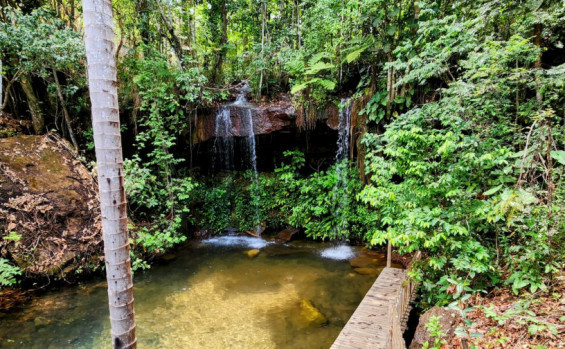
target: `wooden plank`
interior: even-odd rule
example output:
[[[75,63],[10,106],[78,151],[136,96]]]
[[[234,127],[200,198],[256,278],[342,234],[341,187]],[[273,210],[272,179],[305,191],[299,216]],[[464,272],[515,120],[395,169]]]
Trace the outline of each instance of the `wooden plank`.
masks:
[[[406,271],[401,269],[390,268],[386,267],[382,271],[337,338],[331,348],[334,349],[346,349],[389,348],[390,344],[390,331],[392,324],[392,319],[390,312],[391,302],[395,302],[401,288],[406,275]]]

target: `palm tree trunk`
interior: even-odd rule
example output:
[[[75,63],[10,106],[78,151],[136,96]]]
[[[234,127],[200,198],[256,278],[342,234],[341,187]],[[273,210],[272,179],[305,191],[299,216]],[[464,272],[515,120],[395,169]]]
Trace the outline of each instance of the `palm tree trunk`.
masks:
[[[105,259],[109,301],[112,341],[114,349],[136,348],[133,287],[130,262],[125,190],[124,191],[123,165],[117,90],[117,83],[114,50],[114,38],[111,0],[83,0],[83,12],[85,32],[85,40],[93,126],[94,141],[98,168],[98,177],[103,229]]]

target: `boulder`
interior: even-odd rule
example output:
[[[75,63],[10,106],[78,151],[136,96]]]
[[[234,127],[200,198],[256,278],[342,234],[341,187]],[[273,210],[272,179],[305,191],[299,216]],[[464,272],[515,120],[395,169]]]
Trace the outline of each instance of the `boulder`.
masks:
[[[281,231],[275,236],[275,242],[280,244],[284,243],[289,242],[294,234],[298,233],[299,229],[292,227],[288,227],[288,228]]]
[[[303,327],[316,326],[321,326],[327,323],[326,317],[307,299],[303,299],[300,304],[300,314],[303,321]]]
[[[258,249],[253,249],[245,252],[246,255],[251,259],[255,258],[260,252],[260,250]]]
[[[89,266],[96,267],[102,262],[99,257],[103,252],[99,204],[96,184],[86,167],[74,157],[70,150],[70,145],[53,135],[44,136],[22,136],[0,139],[0,252],[2,257],[10,259],[25,271],[25,275],[63,276],[64,272],[74,271],[80,265],[85,272]]]
[[[460,320],[460,315],[458,311],[442,307],[435,306],[427,311],[421,316],[413,339],[408,349],[418,349],[422,347],[427,340],[431,346],[434,339],[430,338],[430,332],[425,328],[425,324],[429,322],[431,317],[435,316],[439,316],[439,323],[441,326],[441,331],[446,334],[443,338],[447,343],[454,336],[454,332]]]

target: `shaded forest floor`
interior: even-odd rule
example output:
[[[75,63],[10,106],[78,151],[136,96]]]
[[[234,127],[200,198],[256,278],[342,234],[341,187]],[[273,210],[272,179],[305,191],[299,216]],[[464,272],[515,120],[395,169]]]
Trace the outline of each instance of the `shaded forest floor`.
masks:
[[[498,289],[483,297],[473,298],[472,302],[473,310],[467,314],[467,319],[473,323],[466,329],[470,336],[467,342],[468,346],[473,345],[479,348],[565,348],[565,278],[562,274],[547,291],[539,291],[527,296],[514,296],[509,289]],[[466,348],[461,341],[461,337],[454,337],[449,343],[452,348]],[[465,322],[461,321],[460,326],[464,326]]]

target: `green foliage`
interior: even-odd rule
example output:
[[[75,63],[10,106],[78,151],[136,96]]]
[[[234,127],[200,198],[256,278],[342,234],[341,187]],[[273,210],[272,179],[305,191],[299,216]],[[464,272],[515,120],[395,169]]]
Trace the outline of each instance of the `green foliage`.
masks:
[[[358,179],[357,171],[349,168],[349,162],[345,161],[325,171],[321,171],[301,180],[298,184],[298,197],[289,217],[289,221],[292,225],[304,228],[307,236],[323,240],[328,239],[332,240],[353,239],[361,240],[367,231],[373,227],[377,217],[366,206],[357,202],[355,194],[361,190],[362,184]],[[341,167],[346,179],[346,186],[337,186],[337,167]]]
[[[8,235],[3,237],[3,240],[7,240],[16,242],[17,243],[22,237],[22,235],[17,233],[18,232],[12,231],[8,234]]]
[[[431,344],[427,341],[423,343],[423,348],[428,349],[428,348],[439,349],[444,345],[448,343],[442,338],[446,335],[442,330],[439,321],[442,316],[431,316],[429,320],[425,325],[426,330],[430,332],[430,338],[433,339],[433,344]]]
[[[22,274],[22,271],[16,266],[12,266],[9,261],[3,258],[0,258],[0,286],[11,286],[16,285],[17,281],[16,277]]]
[[[69,29],[64,24],[53,12],[43,8],[39,8],[26,15],[19,10],[8,7],[2,9],[8,19],[0,22],[0,50],[3,56],[3,68],[11,75],[16,75],[20,76],[31,73],[44,78],[51,77],[51,68],[63,71],[70,71],[82,69],[81,65],[85,55],[84,44],[80,34]]]
[[[366,231],[375,223],[376,217],[367,206],[358,202],[355,198],[355,193],[361,189],[362,185],[355,170],[344,168],[348,185],[344,187],[337,187],[336,167],[305,177],[297,175],[305,162],[303,153],[296,151],[289,151],[285,153],[288,160],[276,169],[274,175],[261,175],[255,183],[250,172],[240,174],[237,178],[229,177],[222,177],[219,183],[212,182],[196,191],[195,225],[220,233],[225,227],[233,227],[241,231],[253,231],[258,225],[262,224],[271,229],[277,229],[289,225],[302,228],[309,237],[316,239],[329,239],[333,240],[350,239],[362,240]],[[341,167],[348,167],[349,163],[342,163]]]
[[[324,61],[327,55],[323,53],[312,56],[305,65],[304,57],[298,56],[293,60],[286,63],[286,66],[294,76],[294,82],[291,91],[292,95],[304,91],[303,94],[313,99],[315,103],[321,103],[330,91],[334,90],[336,83],[325,71],[336,67],[332,64]]]
[[[527,325],[529,335],[534,336],[546,331],[555,336],[559,335],[555,324],[554,324],[541,320],[536,313],[529,309],[530,303],[529,301],[522,300],[514,303],[511,308],[508,309],[501,314],[497,312],[492,304],[488,307],[480,306],[478,308],[482,309],[487,317],[495,321],[500,325],[504,325],[508,320],[513,320],[520,325]]]
[[[234,177],[228,176],[220,179],[220,183],[210,182],[201,184],[194,193],[194,199],[196,208],[194,209],[195,223],[198,226],[206,229],[210,229],[215,233],[220,233],[226,228],[233,227],[232,216],[233,189],[235,186]]]
[[[420,2],[421,15],[418,24],[418,40],[401,40],[394,52],[395,60],[387,65],[402,73],[397,86],[429,85],[431,81],[441,81],[438,100],[408,110],[389,121],[384,134],[368,133],[362,142],[368,150],[366,168],[371,175],[371,183],[359,194],[359,198],[377,210],[379,219],[370,241],[374,246],[390,241],[402,252],[425,251],[428,257],[413,274],[422,283],[424,304],[445,304],[502,282],[518,292],[526,287],[532,292],[545,288],[549,276],[556,272],[563,261],[563,247],[555,241],[563,241],[563,203],[561,151],[563,144],[562,118],[553,111],[562,109],[563,85],[552,85],[555,77],[546,71],[531,68],[541,53],[530,41],[531,26],[513,26],[514,31],[495,37],[488,35],[491,23],[481,15],[495,4],[459,9],[450,14],[433,2]],[[376,92],[365,109],[369,122],[382,122],[384,116],[383,109],[388,103],[385,92]],[[398,102],[406,109],[413,104],[405,104],[417,93],[406,93]],[[530,14],[507,10],[530,20]],[[426,95],[432,93],[424,87],[417,90]],[[554,169],[549,169],[547,165],[552,158]],[[509,15],[500,8],[502,16]],[[466,13],[464,21],[459,13]]]
[[[189,199],[192,191],[196,185],[191,178],[176,170],[185,160],[175,156],[173,151],[187,121],[179,99],[174,93],[177,88],[185,92],[184,99],[190,102],[199,98],[198,90],[190,87],[201,78],[195,71],[176,71],[171,69],[164,57],[157,54],[142,61],[131,61],[134,82],[141,98],[141,114],[138,121],[138,133],[136,139],[137,154],[125,161],[126,193],[137,218],[149,222],[135,231],[135,242],[143,253],[161,253],[186,239],[181,230],[183,219],[188,214]]]

